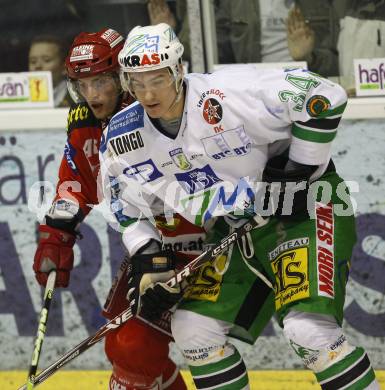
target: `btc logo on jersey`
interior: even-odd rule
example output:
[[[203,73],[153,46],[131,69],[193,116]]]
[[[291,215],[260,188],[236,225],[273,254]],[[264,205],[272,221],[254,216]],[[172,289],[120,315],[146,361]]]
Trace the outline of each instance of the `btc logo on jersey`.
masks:
[[[223,110],[221,105],[217,100],[213,98],[209,98],[204,102],[203,109],[203,116],[206,121],[210,124],[214,125],[218,123],[222,120],[223,114]]]
[[[242,156],[250,153],[251,147],[251,141],[244,129],[242,125],[241,127],[235,129],[227,130],[213,136],[208,137],[201,139],[202,142],[207,155],[211,158],[216,160],[220,160],[225,158],[237,156]]]
[[[136,164],[130,166],[130,167],[123,169],[123,174],[137,181],[141,184],[147,183],[155,180],[163,176],[163,175],[158,169],[155,165],[151,158],[143,162]]]

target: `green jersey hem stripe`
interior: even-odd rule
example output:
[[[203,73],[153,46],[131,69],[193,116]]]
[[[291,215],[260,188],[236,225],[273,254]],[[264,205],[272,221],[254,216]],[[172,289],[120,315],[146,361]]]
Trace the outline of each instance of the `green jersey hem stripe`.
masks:
[[[370,366],[370,370],[361,378],[355,382],[350,386],[344,388],[344,390],[348,390],[365,389],[375,380],[375,374],[372,368]]]
[[[211,374],[216,375],[214,374],[220,373],[227,370],[231,367],[236,365],[240,363],[241,357],[238,352],[237,352],[232,355],[218,362],[205,365],[201,366],[189,366],[191,372],[194,377],[204,376],[208,376]]]
[[[245,365],[242,359],[239,364],[235,365],[234,367],[230,367],[226,370],[220,373],[209,375],[211,376],[201,376],[199,377],[193,376],[194,382],[197,389],[209,389],[213,388],[218,389],[222,388],[225,384],[233,384],[241,379],[245,376],[247,377],[247,373]]]
[[[241,389],[245,389],[246,387],[249,383],[247,372],[245,372],[242,376],[234,381],[226,383],[218,387],[211,388],[211,389],[220,390],[228,390]]]
[[[319,373],[315,374],[319,383],[324,382],[325,380],[329,381],[343,374],[344,372],[349,370],[358,363],[358,361],[364,358],[365,353],[362,347],[357,347],[353,352],[348,355],[342,360],[336,364]]]
[[[322,382],[321,386],[323,390],[330,390],[347,388],[351,386],[355,382],[359,380],[367,374],[371,369],[370,362],[366,354],[363,359],[359,361],[359,363],[352,367],[341,375],[325,382]]]

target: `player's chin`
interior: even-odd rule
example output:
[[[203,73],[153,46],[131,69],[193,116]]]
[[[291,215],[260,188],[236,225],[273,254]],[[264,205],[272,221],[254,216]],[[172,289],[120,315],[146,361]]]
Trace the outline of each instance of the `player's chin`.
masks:
[[[99,105],[95,106],[91,106],[91,109],[94,115],[97,119],[105,119],[108,115],[106,108],[105,109],[104,105]]]
[[[161,104],[157,103],[158,104],[146,105],[144,107],[148,115],[154,118],[158,118],[161,117],[162,113],[162,108]]]

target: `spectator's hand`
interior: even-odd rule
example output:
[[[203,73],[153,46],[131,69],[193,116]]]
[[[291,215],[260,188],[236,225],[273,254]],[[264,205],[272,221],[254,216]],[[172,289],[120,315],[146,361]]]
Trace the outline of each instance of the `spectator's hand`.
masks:
[[[154,25],[160,23],[168,23],[175,31],[176,25],[176,20],[168,5],[165,0],[148,0],[147,5],[148,12],[151,24]]]
[[[287,22],[287,35],[288,47],[291,57],[296,61],[301,61],[306,60],[309,64],[311,61],[312,52],[315,45],[315,35],[314,30],[310,27],[308,23],[305,19],[300,9],[296,6],[289,11]]]

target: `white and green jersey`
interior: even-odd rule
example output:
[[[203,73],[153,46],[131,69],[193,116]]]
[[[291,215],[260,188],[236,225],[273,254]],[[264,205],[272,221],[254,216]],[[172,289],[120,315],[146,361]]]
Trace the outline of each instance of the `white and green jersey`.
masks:
[[[103,136],[101,148],[101,172],[111,185],[105,186],[105,195],[110,201],[120,224],[125,228],[124,240],[128,250],[133,252],[148,239],[157,237],[158,233],[149,220],[153,215],[171,212],[177,212],[196,225],[204,225],[215,216],[228,214],[236,208],[243,209],[249,205],[268,159],[289,148],[289,158],[298,163],[319,166],[312,178],[320,177],[330,161],[331,144],[347,100],[345,92],[341,87],[306,70],[258,70],[250,66],[241,66],[221,70],[212,74],[190,74],[185,77],[186,96],[183,116],[179,132],[174,140],[156,128],[139,103],[134,103],[114,116]]]

